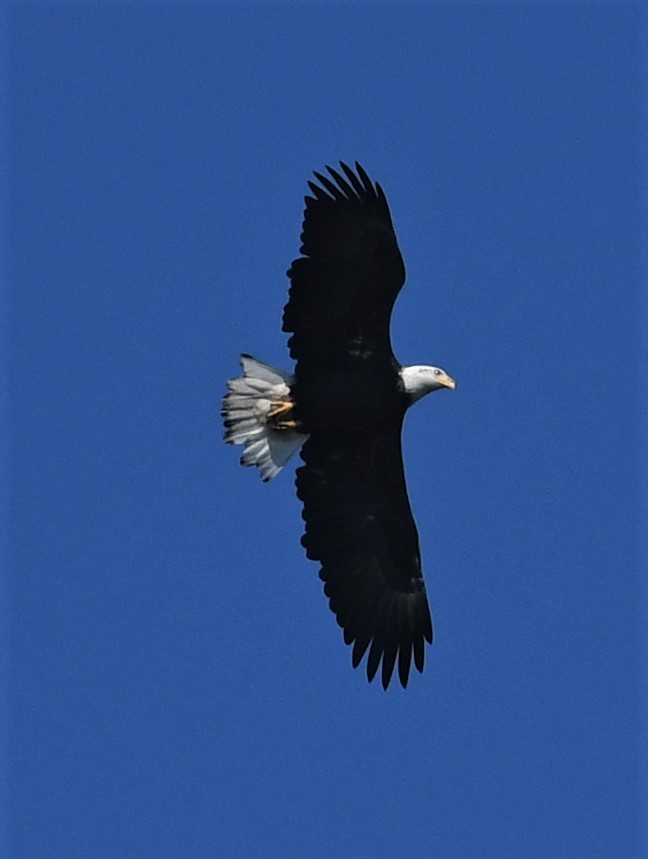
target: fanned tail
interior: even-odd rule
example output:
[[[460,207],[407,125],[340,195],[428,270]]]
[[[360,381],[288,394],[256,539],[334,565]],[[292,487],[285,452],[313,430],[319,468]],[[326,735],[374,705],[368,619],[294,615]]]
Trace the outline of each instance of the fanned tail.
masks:
[[[260,470],[262,479],[267,482],[277,475],[292,455],[298,451],[308,436],[294,429],[280,428],[280,423],[269,424],[269,413],[291,400],[291,386],[294,380],[291,375],[259,361],[249,355],[243,354],[240,359],[244,375],[228,381],[228,392],[223,399],[221,412],[225,426],[225,441],[230,444],[244,444],[244,450],[240,463],[245,466],[257,466]]]

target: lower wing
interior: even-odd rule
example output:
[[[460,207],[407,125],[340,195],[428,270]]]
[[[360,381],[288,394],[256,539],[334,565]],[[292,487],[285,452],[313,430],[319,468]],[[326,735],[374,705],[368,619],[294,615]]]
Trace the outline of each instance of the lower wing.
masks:
[[[332,610],[344,632],[345,643],[353,644],[352,663],[356,668],[368,649],[367,676],[372,681],[382,661],[382,686],[387,689],[397,660],[399,678],[403,688],[407,685],[412,658],[419,673],[424,668],[424,641],[432,642],[432,624],[421,568],[417,534],[408,499],[403,470],[400,437],[402,419],[383,425],[378,431],[317,434],[311,436],[301,452],[305,465],[297,470],[297,492],[304,505],[305,532],[302,542],[309,558],[321,562],[320,576]]]

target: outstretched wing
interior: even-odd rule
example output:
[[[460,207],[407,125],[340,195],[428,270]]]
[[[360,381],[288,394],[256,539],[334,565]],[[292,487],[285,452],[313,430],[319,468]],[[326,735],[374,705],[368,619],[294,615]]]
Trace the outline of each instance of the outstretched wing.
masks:
[[[407,684],[412,657],[417,670],[422,671],[424,663],[424,640],[432,642],[432,624],[421,569],[418,537],[407,494],[402,462],[400,435],[402,419],[385,424],[373,433],[353,432],[313,435],[301,450],[305,465],[297,470],[297,494],[303,503],[306,528],[302,542],[309,558],[322,562],[320,577],[347,644],[353,644],[352,662],[357,667],[368,648],[367,677],[373,679],[382,660],[382,686],[387,689],[397,658],[399,678],[404,688]]]
[[[392,306],[405,280],[405,269],[394,231],[386,198],[379,184],[374,184],[357,162],[356,172],[341,162],[341,173],[327,166],[331,179],[315,172],[319,184],[308,182],[313,196],[306,196],[301,249],[302,256],[293,262],[288,274],[291,280],[289,300],[284,309],[283,330],[292,334],[289,341],[291,355],[297,362],[297,377],[325,361],[331,367],[342,366],[356,355],[377,351],[391,358],[389,325]]]

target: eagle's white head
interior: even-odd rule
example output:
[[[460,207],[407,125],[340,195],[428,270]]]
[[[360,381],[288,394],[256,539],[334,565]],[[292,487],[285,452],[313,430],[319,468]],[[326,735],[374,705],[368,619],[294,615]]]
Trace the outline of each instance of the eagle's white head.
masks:
[[[405,392],[410,398],[412,403],[430,392],[444,388],[455,389],[456,381],[440,368],[426,365],[414,365],[401,368],[400,373]]]

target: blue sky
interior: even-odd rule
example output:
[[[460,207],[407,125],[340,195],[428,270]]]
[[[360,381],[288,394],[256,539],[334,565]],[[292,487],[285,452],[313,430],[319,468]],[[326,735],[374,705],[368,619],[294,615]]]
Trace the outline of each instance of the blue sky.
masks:
[[[15,5],[5,11],[8,295],[9,347],[8,635],[7,855],[25,857],[627,857],[639,855],[639,174],[639,17],[632,5],[162,4]],[[221,441],[220,398],[242,350],[286,369],[290,366],[280,324],[288,264],[298,251],[303,198],[312,169],[357,158],[386,190],[409,275],[392,324],[396,352],[403,363],[438,363],[459,380],[456,392],[426,398],[407,417],[403,447],[436,632],[424,675],[385,693],[352,667],[313,564],[304,558],[292,467],[267,487]]]

